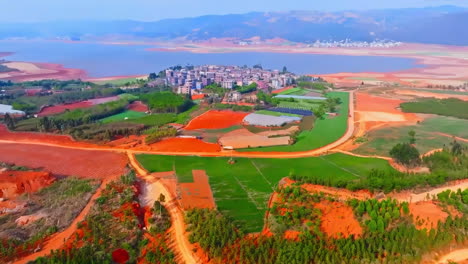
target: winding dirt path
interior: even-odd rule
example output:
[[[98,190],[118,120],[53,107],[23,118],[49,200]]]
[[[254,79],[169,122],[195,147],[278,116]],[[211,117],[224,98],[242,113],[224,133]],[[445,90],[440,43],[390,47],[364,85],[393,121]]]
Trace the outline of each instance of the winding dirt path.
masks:
[[[153,185],[153,189],[159,191],[159,193],[152,193],[155,197],[156,200],[161,192],[166,198],[165,206],[170,214],[172,224],[171,231],[175,240],[175,249],[178,254],[181,263],[192,264],[199,263],[198,259],[194,254],[192,250],[192,246],[188,239],[185,231],[186,227],[184,219],[184,215],[182,210],[179,206],[177,199],[173,194],[160,180],[153,177],[144,169],[140,165],[133,154],[131,152],[127,152],[131,166],[138,172],[139,176]]]
[[[114,178],[110,177],[104,180],[90,199],[88,203],[70,225],[65,230],[50,237],[45,243],[45,244],[39,251],[20,259],[13,262],[15,264],[25,264],[38,258],[43,257],[49,255],[52,250],[56,250],[60,249],[63,245],[77,229],[77,224],[85,219],[85,218],[95,203],[95,200],[100,196],[102,192],[105,188]]]

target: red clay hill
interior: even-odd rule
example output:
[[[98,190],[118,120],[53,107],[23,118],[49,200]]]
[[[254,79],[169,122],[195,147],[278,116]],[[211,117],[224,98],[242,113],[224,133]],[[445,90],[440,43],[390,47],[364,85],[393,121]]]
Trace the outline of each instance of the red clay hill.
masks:
[[[43,188],[48,186],[54,182],[55,178],[48,172],[21,171],[4,171],[0,173],[0,198],[8,199],[12,199],[24,193],[33,193],[38,191]]]

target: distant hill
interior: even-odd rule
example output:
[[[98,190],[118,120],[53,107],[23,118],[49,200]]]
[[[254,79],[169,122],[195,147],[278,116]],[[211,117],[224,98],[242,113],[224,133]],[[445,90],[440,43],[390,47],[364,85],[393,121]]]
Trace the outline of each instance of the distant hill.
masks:
[[[52,38],[63,37],[77,40],[94,39],[170,39],[183,38],[196,41],[214,38],[233,38],[241,40],[259,36],[263,39],[282,38],[290,41],[307,43],[319,40],[338,40],[351,39],[357,41],[371,41],[377,39],[389,39],[397,41],[423,43],[458,45],[468,45],[468,35],[465,30],[468,23],[468,9],[451,6],[440,7],[378,10],[364,11],[324,12],[312,11],[271,12],[265,13],[256,12],[244,14],[220,15],[213,15],[190,18],[174,19],[167,19],[154,22],[124,21],[107,21],[53,22],[30,24],[0,24],[0,39],[11,38]]]

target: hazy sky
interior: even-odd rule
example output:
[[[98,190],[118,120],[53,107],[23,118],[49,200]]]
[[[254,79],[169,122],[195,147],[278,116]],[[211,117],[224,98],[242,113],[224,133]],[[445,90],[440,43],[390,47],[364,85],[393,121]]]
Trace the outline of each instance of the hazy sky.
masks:
[[[468,0],[0,0],[2,8],[0,16],[0,22],[20,22],[86,19],[101,20],[131,19],[136,20],[153,21],[168,18],[190,17],[211,14],[243,13],[253,11],[276,11],[299,10],[315,10],[336,11],[334,10],[393,8],[404,7],[419,7],[441,5],[455,5],[468,7]]]

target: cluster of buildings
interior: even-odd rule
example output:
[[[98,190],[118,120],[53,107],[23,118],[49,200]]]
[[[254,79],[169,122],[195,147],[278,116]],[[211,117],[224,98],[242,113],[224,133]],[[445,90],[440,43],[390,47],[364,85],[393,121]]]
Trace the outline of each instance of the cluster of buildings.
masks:
[[[363,41],[353,41],[349,39],[344,39],[346,40],[338,41],[324,41],[326,42],[317,41],[313,44],[309,44],[308,47],[321,48],[334,48],[338,47],[343,48],[389,48],[401,46],[404,43],[388,40],[375,40],[371,42]]]
[[[278,70],[265,70],[260,67],[256,67],[252,68],[235,66],[205,65],[201,66],[176,67],[165,70],[165,79],[167,84],[178,88],[178,93],[185,94],[197,93],[197,90],[201,90],[206,86],[212,84],[217,84],[226,89],[232,89],[238,86],[245,86],[254,82],[258,84],[258,89],[266,90],[270,88],[274,89],[278,89],[292,84],[296,78],[295,74],[287,72],[281,72]]]

